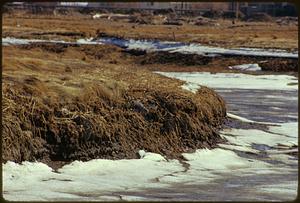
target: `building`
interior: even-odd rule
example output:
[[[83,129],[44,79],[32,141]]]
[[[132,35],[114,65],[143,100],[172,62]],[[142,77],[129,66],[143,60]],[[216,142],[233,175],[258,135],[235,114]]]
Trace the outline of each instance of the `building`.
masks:
[[[189,10],[194,11],[192,10],[203,11],[213,10],[226,11],[231,10],[231,4],[233,3],[227,2],[171,2],[170,4],[173,9],[178,10]]]
[[[109,9],[151,9],[149,10],[156,9],[167,9],[171,8],[170,3],[171,2],[93,2],[89,3],[88,7],[98,8]]]
[[[72,7],[92,9],[121,9],[119,10],[136,9],[154,10],[165,9],[172,9],[178,12],[187,11],[196,11],[200,13],[202,12],[215,10],[216,11],[235,11],[239,10],[245,14],[248,15],[259,12],[263,12],[273,16],[297,16],[298,14],[296,8],[293,4],[285,2],[238,2],[234,1],[222,2],[112,2],[106,1],[108,2],[27,2],[23,4],[22,2],[16,2],[10,3],[11,6],[24,8],[29,7],[45,7],[49,8],[62,7]]]

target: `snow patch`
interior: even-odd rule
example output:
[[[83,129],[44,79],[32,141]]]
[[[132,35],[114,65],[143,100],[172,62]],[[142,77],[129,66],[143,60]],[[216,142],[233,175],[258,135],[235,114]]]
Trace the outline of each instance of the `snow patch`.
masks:
[[[243,122],[250,123],[254,123],[268,125],[276,125],[276,123],[264,122],[255,121],[239,116],[235,115],[231,113],[227,112],[227,116],[230,118],[238,120]]]
[[[76,41],[78,45],[79,44],[99,44],[99,45],[103,43],[99,42],[92,41],[92,38],[88,38],[90,39],[79,39]]]
[[[75,42],[69,42],[61,40],[50,40],[32,39],[20,39],[8,37],[4,38],[2,38],[2,44],[3,46],[14,45],[24,45],[32,43],[51,43],[68,44],[97,44],[101,45],[103,43],[99,42],[92,41],[92,38],[86,39],[79,39]]]
[[[52,198],[65,199],[74,199],[81,200],[85,199],[80,194],[87,196],[91,195],[96,200],[101,198],[101,194],[106,194],[109,192],[124,191],[126,188],[136,190],[145,188],[150,184],[154,187],[162,187],[166,185],[153,182],[154,178],[184,170],[182,166],[177,160],[166,161],[161,155],[146,152],[144,158],[140,159],[122,160],[111,160],[97,159],[85,162],[79,161],[75,161],[59,169],[57,173],[53,172],[51,168],[41,163],[35,163],[23,162],[23,164],[17,164],[10,161],[3,165],[3,181],[4,197],[8,200],[18,200],[22,199],[31,200],[48,200]]]
[[[211,88],[216,88],[229,89],[233,88],[242,89],[255,89],[278,90],[298,90],[298,86],[291,86],[287,84],[291,82],[298,79],[296,77],[287,75],[251,75],[240,73],[220,73],[212,74],[208,72],[154,72],[163,75],[167,77],[179,79],[187,82],[207,86]]]
[[[297,138],[291,137],[270,133],[255,129],[228,129],[221,131],[221,134],[225,136],[228,141],[232,144],[243,146],[250,146],[253,144],[261,144],[273,147],[275,147],[280,144],[292,147],[293,145],[294,147],[297,142]]]
[[[229,69],[232,69],[246,71],[261,71],[261,67],[257,64],[241,64],[243,65],[229,66]]]

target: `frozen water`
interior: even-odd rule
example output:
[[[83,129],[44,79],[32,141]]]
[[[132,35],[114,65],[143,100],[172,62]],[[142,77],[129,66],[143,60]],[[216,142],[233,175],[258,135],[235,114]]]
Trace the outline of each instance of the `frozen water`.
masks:
[[[261,67],[257,64],[241,64],[243,65],[229,66],[229,69],[233,69],[247,71],[261,71]]]
[[[2,44],[3,46],[14,45],[21,45],[33,43],[51,43],[68,44],[96,44],[100,45],[103,43],[99,42],[92,41],[92,38],[88,39],[79,39],[75,42],[69,42],[61,40],[50,40],[32,39],[21,39],[9,37],[5,37],[7,38],[2,38]]]
[[[275,90],[298,90],[298,86],[292,86],[287,84],[293,82],[298,79],[294,76],[284,75],[251,75],[239,73],[218,73],[214,74],[207,72],[155,72],[168,77],[175,78],[185,81],[189,83],[194,83],[199,85],[203,85],[207,86],[211,88],[219,88],[228,89],[232,88],[239,89],[254,89]]]
[[[278,57],[298,58],[298,52],[290,53],[285,50],[275,49],[269,49],[247,48],[241,48],[229,49],[218,47],[205,46],[200,44],[189,44],[177,42],[162,41],[154,40],[140,40],[128,39],[130,40],[119,38],[109,38],[105,38],[95,39],[95,41],[100,41],[100,42],[112,44],[130,49],[137,49],[151,51],[161,51],[176,52],[190,54],[195,54],[211,56],[222,55],[232,55],[255,56]]]
[[[275,49],[269,49],[247,48],[238,48],[230,49],[218,47],[205,46],[200,44],[188,44],[179,42],[175,42],[154,40],[139,40],[118,38],[108,37],[104,37],[97,39],[78,39],[77,43],[79,42],[82,44],[103,44],[101,43],[110,44],[114,44],[114,45],[129,49],[136,49],[150,51],[161,51],[176,52],[190,54],[196,54],[209,56],[228,55],[256,56],[273,57],[279,57],[298,58],[298,52],[290,53],[285,50]],[[7,37],[2,39],[2,45],[12,45],[25,44],[33,42],[44,42],[63,43],[67,43],[69,42],[50,40],[22,39],[19,39]],[[252,67],[248,70],[258,70],[258,67],[252,64]],[[242,66],[238,68],[245,68],[245,66]],[[76,43],[75,41],[70,43]]]

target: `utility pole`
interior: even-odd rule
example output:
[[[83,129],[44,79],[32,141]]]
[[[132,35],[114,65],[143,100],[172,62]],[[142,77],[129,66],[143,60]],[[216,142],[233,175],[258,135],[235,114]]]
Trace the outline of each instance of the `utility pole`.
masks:
[[[239,14],[239,2],[236,2],[236,20],[238,20]]]

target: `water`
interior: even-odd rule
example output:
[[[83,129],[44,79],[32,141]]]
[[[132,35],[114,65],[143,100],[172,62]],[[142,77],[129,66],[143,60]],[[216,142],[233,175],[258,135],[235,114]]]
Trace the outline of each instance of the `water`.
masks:
[[[150,51],[160,51],[177,52],[189,54],[195,54],[209,56],[227,55],[232,56],[252,56],[273,57],[294,58],[298,58],[298,52],[289,52],[285,50],[277,49],[269,49],[247,48],[234,48],[230,49],[218,47],[207,46],[199,44],[190,44],[178,42],[163,41],[155,40],[140,40],[128,39],[109,37],[97,38],[83,39],[79,39],[75,42],[70,42],[51,40],[27,39],[19,39],[7,37],[2,39],[2,45],[18,45],[39,42],[56,43],[79,44],[112,44],[123,48],[130,49],[136,49]]]

